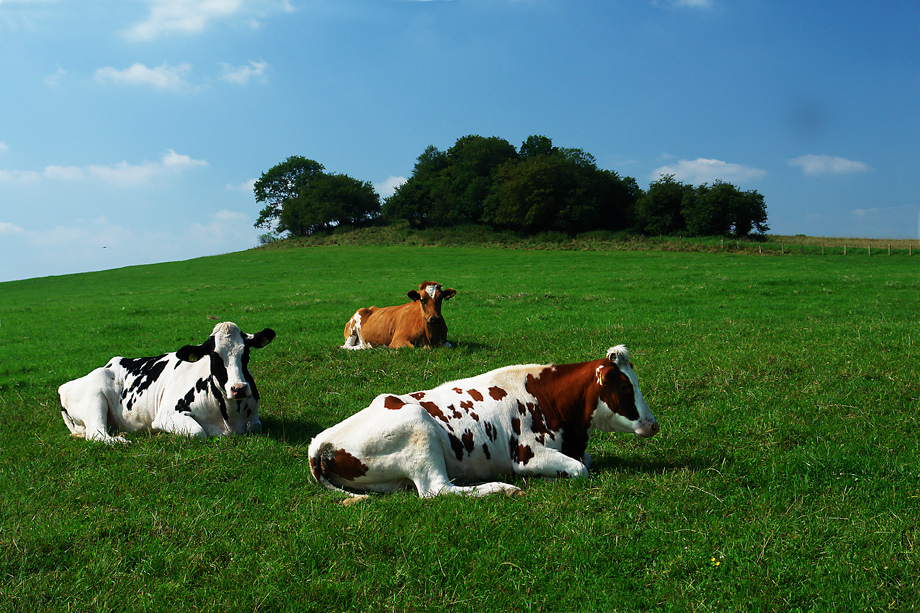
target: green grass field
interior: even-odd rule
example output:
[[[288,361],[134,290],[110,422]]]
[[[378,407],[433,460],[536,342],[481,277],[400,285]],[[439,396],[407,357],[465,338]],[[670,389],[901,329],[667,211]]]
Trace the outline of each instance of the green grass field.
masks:
[[[774,256],[653,251],[531,251],[478,248],[337,246],[249,251],[197,260],[0,284],[0,611],[265,611],[913,611],[920,591],[920,385],[917,340],[920,259],[905,257]],[[642,389],[663,430],[652,440],[598,432],[588,446],[595,463],[588,480],[516,480],[526,497],[420,499],[411,492],[380,496],[350,507],[308,478],[307,445],[314,434],[366,406],[379,392],[410,392],[507,364],[590,361],[618,342],[628,344]],[[60,416],[56,387],[118,356],[151,356],[203,341],[220,320],[233,320],[248,332],[270,326],[279,333],[274,343],[253,354],[251,368],[260,386],[264,435],[196,441],[173,436],[130,435],[131,446],[112,448],[71,438]],[[344,323],[359,306],[395,304],[426,278],[459,290],[443,308],[454,349],[340,351]]]

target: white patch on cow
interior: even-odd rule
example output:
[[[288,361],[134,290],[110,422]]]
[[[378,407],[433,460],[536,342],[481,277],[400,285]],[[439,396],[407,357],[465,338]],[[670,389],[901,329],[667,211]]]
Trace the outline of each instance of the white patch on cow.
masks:
[[[439,286],[435,285],[430,285],[426,286],[425,290],[429,295],[433,300],[439,288]]]
[[[364,340],[361,334],[361,318],[358,311],[356,312],[349,322],[350,330],[349,335],[342,347],[343,349],[356,350],[371,348],[372,346]]]

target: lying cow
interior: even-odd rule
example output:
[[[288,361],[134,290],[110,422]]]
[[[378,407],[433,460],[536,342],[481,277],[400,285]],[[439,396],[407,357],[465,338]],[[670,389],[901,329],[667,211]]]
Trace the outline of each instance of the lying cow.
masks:
[[[500,475],[575,477],[588,475],[586,447],[593,430],[634,433],[647,438],[659,432],[659,425],[643,398],[625,346],[610,347],[604,359],[568,365],[522,365],[505,367],[467,379],[445,383],[434,389],[405,395],[381,394],[365,409],[317,435],[308,446],[312,477],[332,489],[340,489],[352,494],[364,491],[388,492],[413,485],[420,496],[429,497],[444,493],[480,496],[495,492],[518,493],[519,487],[492,480]]]
[[[407,295],[413,301],[400,306],[360,308],[352,317],[346,325],[344,331],[345,343],[342,348],[355,350],[385,345],[394,348],[409,346],[416,347],[428,346],[434,347],[446,344],[447,327],[441,314],[442,300],[448,300],[457,294],[455,289],[442,289],[439,283],[425,281],[419,285],[419,291],[409,291]]]
[[[110,443],[126,442],[124,438],[109,435],[108,430],[170,432],[193,436],[217,436],[261,431],[262,427],[258,414],[259,397],[254,380],[248,369],[250,350],[265,347],[275,338],[275,332],[267,328],[255,335],[242,333],[234,322],[217,323],[208,339],[202,345],[187,345],[173,353],[147,358],[112,358],[107,365],[60,386],[59,390],[63,419],[74,436]]]

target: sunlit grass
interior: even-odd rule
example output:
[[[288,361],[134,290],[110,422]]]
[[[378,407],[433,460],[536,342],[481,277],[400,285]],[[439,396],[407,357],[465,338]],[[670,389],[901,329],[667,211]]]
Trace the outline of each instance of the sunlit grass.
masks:
[[[917,261],[910,258],[760,257],[751,254],[606,251],[532,251],[407,245],[396,247],[343,246],[252,251],[178,263],[0,284],[0,609],[13,611],[122,610],[504,610],[539,611],[911,610],[918,588],[920,385],[917,374]],[[590,361],[621,341],[629,346],[643,391],[663,428],[652,440],[600,433],[588,445],[596,466],[584,481],[515,480],[528,494],[522,498],[422,500],[407,491],[349,507],[308,478],[306,447],[313,435],[367,405],[379,393],[413,391],[510,363]],[[156,355],[205,338],[216,320],[229,319],[252,331],[269,325],[279,333],[275,342],[252,356],[266,430],[262,436],[212,440],[130,434],[132,445],[115,449],[70,438],[59,414],[56,387],[115,356]],[[359,306],[394,304],[426,278],[459,290],[444,309],[453,350],[340,351],[344,323]]]

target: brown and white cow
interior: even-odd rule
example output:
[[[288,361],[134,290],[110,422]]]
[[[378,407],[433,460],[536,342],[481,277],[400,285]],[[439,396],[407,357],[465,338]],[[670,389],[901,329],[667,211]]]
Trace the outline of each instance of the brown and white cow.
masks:
[[[455,289],[443,289],[440,283],[425,281],[419,285],[418,291],[412,290],[406,294],[413,301],[399,306],[360,308],[346,324],[344,331],[345,343],[342,347],[346,349],[362,349],[379,346],[387,346],[394,348],[410,346],[414,347],[450,345],[446,342],[447,327],[441,314],[442,300],[448,300],[457,294]]]
[[[385,492],[414,487],[420,496],[429,497],[445,493],[480,496],[496,492],[519,493],[517,486],[491,480],[503,475],[558,477],[587,477],[590,460],[585,450],[593,430],[634,433],[642,437],[653,437],[660,429],[640,390],[625,346],[611,347],[603,359],[577,364],[508,366],[466,379],[445,383],[433,389],[404,395],[381,394],[370,406],[315,436],[309,447],[311,473],[318,482],[353,495],[367,491]]]

